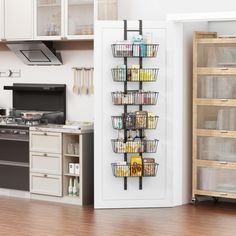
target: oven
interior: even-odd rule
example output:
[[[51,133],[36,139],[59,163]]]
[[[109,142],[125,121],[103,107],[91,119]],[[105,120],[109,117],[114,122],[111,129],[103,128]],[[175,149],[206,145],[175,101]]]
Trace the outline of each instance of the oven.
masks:
[[[1,120],[6,122],[0,122],[0,188],[4,188],[11,189],[29,191],[29,126],[35,123],[27,123],[23,122],[20,115],[22,112],[33,111],[44,111],[46,115],[43,117],[47,122],[45,123],[58,124],[64,124],[66,117],[66,85],[62,84],[21,84],[17,83],[12,86],[4,86],[4,89],[13,91],[13,99],[14,117],[9,117]]]
[[[22,190],[29,191],[29,128],[27,127],[1,126],[0,129],[0,187],[3,188]]]

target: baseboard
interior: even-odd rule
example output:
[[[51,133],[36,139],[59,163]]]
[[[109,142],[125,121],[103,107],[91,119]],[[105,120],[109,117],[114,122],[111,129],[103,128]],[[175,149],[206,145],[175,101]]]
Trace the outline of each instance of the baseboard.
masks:
[[[27,191],[14,190],[10,189],[6,189],[0,188],[0,195],[4,196],[11,197],[23,198],[30,199],[30,193]]]

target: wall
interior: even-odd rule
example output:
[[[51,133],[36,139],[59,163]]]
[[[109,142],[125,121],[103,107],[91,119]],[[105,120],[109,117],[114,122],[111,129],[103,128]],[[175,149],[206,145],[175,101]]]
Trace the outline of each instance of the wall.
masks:
[[[179,0],[178,1],[168,0],[118,0],[119,8],[119,19],[138,20],[136,19],[151,20],[165,20],[167,14],[183,13],[204,12],[214,12],[235,11],[236,9],[236,5],[234,0],[228,0],[222,1],[218,0],[214,1],[198,0],[199,1]]]
[[[0,78],[0,107],[12,107],[12,92],[3,90],[3,85],[12,85],[13,82],[18,83],[61,83],[67,85],[67,120],[89,121],[93,121],[94,117],[93,106],[93,96],[86,96],[84,95],[80,96],[73,94],[72,90],[73,86],[73,72],[72,67],[75,66],[82,67],[86,67],[93,66],[93,51],[91,50],[93,47],[92,43],[72,43],[65,42],[63,43],[57,43],[56,48],[61,50],[63,65],[61,66],[28,66],[23,64],[15,55],[15,54],[2,45],[0,47],[0,70],[9,69],[21,69],[21,78]]]

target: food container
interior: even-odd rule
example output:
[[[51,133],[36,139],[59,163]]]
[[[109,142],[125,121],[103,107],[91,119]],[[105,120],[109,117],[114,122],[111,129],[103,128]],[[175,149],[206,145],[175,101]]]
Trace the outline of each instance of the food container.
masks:
[[[131,176],[142,176],[142,160],[141,156],[131,156]]]

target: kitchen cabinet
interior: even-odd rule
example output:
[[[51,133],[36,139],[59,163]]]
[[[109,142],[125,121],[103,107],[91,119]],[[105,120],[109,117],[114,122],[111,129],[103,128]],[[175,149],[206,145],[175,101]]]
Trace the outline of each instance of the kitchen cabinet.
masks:
[[[95,0],[95,1],[97,5],[97,10],[96,8],[97,15],[97,19],[100,20],[118,20],[118,0]]]
[[[236,38],[218,38],[216,33],[206,32],[208,33],[195,32],[193,40],[193,177],[192,198],[195,203],[197,196],[211,196],[215,198],[219,197],[236,198],[236,185],[234,181],[236,174],[236,127],[235,123],[236,115],[236,70],[235,66],[236,52]]]
[[[35,22],[34,27],[34,38],[41,40],[52,40],[83,39],[81,40],[93,39],[93,29],[94,1],[90,0],[35,0],[34,9]]]
[[[58,196],[58,197],[62,196],[62,155],[61,157],[62,149],[62,134],[57,132],[41,132],[35,131],[37,132],[30,132],[30,192],[32,193],[46,195],[54,196]]]
[[[53,153],[60,154],[61,152],[61,133],[47,132],[31,132],[30,135],[30,149],[32,152],[36,152]]]
[[[74,131],[63,129],[44,128],[30,127],[30,192],[33,199],[46,200],[55,201],[65,203],[80,205],[88,204],[93,202],[93,133],[90,131],[81,132],[80,130],[72,130]],[[69,190],[70,183],[74,186],[76,186],[76,193],[72,194]],[[68,167],[73,166],[72,170]]]
[[[23,0],[19,1],[13,0],[3,0],[1,6],[2,4],[2,10],[3,14],[1,14],[3,19],[1,19],[4,25],[4,31],[2,28],[2,34],[1,39],[4,40],[28,40],[33,39],[33,1],[31,0]]]
[[[41,174],[35,173],[31,173],[30,176],[30,189],[31,193],[47,195],[56,196],[61,196],[62,194],[62,184],[61,176],[55,175]]]

